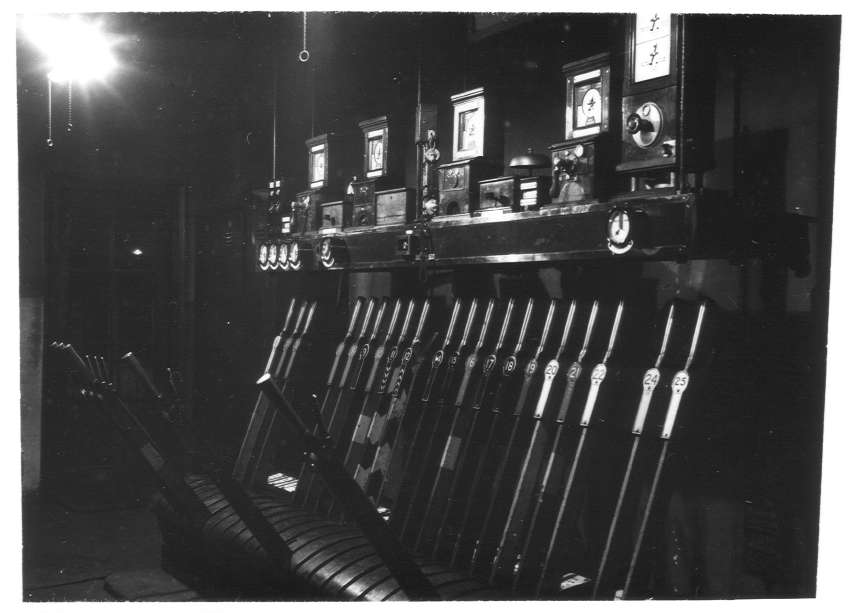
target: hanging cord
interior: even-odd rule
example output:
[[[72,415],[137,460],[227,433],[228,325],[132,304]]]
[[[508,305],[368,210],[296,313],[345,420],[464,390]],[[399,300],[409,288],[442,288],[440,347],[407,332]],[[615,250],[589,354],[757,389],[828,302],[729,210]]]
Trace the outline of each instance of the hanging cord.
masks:
[[[310,133],[311,137],[315,135],[315,66],[311,66],[307,74],[307,78],[310,101]],[[297,56],[300,62],[305,63],[309,61],[310,57],[310,53],[307,47],[307,12],[302,12],[302,49]]]
[[[298,55],[298,59],[302,62],[307,62],[310,58],[310,54],[307,48],[307,11],[303,12],[302,27],[302,31],[303,35],[302,40],[302,49]]]
[[[277,151],[277,129],[278,115],[277,117],[278,105],[277,99],[278,93],[278,66],[277,55],[275,52],[274,59],[274,63],[272,113],[272,174],[271,176],[274,181],[277,177],[277,161],[276,157]]]
[[[52,82],[48,76],[47,78],[48,92],[47,96],[48,102],[48,133],[46,141],[47,148],[53,148],[54,144],[52,136],[53,136],[52,131],[53,128],[52,123]]]
[[[69,134],[71,132],[73,127],[72,118],[72,81],[69,79],[67,87],[67,119],[66,130]]]
[[[312,65],[308,75],[308,79],[310,95],[310,133],[311,137],[315,136],[315,65]]]

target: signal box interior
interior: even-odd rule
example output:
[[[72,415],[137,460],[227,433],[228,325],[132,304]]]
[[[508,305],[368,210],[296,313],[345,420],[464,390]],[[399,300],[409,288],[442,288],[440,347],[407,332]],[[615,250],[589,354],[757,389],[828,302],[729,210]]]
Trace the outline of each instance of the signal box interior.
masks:
[[[820,493],[841,17],[646,13],[257,13],[85,14],[115,34],[118,65],[106,84],[84,86],[45,78],[38,49],[18,24],[18,106],[24,600],[572,600],[814,597],[817,593]],[[84,553],[71,562],[74,592],[50,562],[63,542],[81,540],[93,516],[103,529],[138,517],[136,529],[104,536],[114,547],[145,542],[139,559],[89,571]],[[138,590],[139,576],[156,577],[160,590]]]

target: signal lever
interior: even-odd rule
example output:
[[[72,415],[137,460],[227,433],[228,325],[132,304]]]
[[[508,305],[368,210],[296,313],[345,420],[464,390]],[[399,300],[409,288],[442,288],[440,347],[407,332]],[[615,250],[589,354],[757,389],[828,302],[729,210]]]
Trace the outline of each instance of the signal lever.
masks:
[[[303,445],[304,450],[321,474],[328,488],[341,504],[345,505],[348,512],[361,529],[404,591],[411,599],[426,600],[440,600],[439,594],[376,510],[361,488],[346,471],[342,463],[336,456],[328,443],[329,439],[316,436],[278,387],[270,375],[266,373],[256,383],[286,423],[301,435],[295,442]]]

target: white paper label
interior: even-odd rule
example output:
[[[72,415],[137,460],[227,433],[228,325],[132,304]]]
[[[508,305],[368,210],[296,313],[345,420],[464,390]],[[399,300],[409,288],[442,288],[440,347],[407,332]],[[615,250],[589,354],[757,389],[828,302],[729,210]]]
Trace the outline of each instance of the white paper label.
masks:
[[[670,74],[670,54],[671,40],[670,31],[671,13],[646,12],[637,14],[636,21],[634,57],[634,82],[641,82]]]

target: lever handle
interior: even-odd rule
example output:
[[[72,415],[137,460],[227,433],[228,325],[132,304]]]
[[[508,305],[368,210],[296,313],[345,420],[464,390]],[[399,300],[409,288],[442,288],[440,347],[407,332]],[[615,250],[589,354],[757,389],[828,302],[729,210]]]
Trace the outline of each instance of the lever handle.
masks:
[[[307,334],[312,323],[314,315],[317,305],[317,301],[313,300],[310,304],[309,308],[307,312],[306,320],[300,334],[302,337]]]
[[[417,343],[420,341],[423,330],[426,322],[430,307],[430,300],[426,298],[423,303],[423,304],[418,323],[412,343]]]
[[[158,390],[151,377],[147,371],[138,359],[132,352],[128,352],[121,359],[127,363],[144,384],[150,394],[158,401],[162,401],[164,397],[162,393]]]
[[[462,303],[460,299],[456,297],[453,307],[449,323],[443,345],[443,349],[447,348],[451,342],[457,323]]]
[[[415,311],[416,304],[414,299],[410,299],[399,336],[398,340],[396,344],[399,345],[403,344],[406,340],[413,315]]]
[[[361,310],[365,300],[363,297],[357,297],[349,322],[349,324],[345,335],[345,339],[349,339],[352,335]]]
[[[369,325],[371,318],[371,316],[375,306],[375,298],[369,298],[366,309],[366,312],[363,319],[360,332],[358,336],[358,341],[362,342],[367,337]]]
[[[514,356],[522,351],[526,338],[529,325],[534,309],[534,298],[529,298],[527,302],[525,311],[519,333],[517,338],[517,342],[514,349]]]
[[[258,379],[257,384],[261,389],[272,401],[273,406],[277,408],[284,419],[295,429],[306,437],[313,437],[311,430],[307,426],[291,404],[285,397],[269,373],[265,373]],[[318,420],[317,424],[323,423]]]
[[[465,347],[468,341],[471,330],[477,310],[478,304],[478,298],[473,298],[464,328],[463,334],[457,349],[458,352]]]
[[[551,328],[551,326],[557,304],[557,300],[553,299],[550,302],[540,339],[536,353],[536,357],[539,357],[544,350],[547,343]]]
[[[289,327],[293,317],[297,300],[295,297],[291,298],[281,331],[279,336],[283,336],[288,333]]]
[[[381,324],[383,320],[388,302],[386,298],[382,299],[382,300],[372,328],[372,332],[369,338],[369,343],[373,343],[377,338],[380,331]]]
[[[478,340],[475,347],[477,352],[481,350],[485,342],[489,329],[495,305],[495,300],[491,298],[488,302],[481,328]]]
[[[515,300],[512,296],[508,302],[500,331],[493,353],[499,352],[503,346],[512,317],[513,312],[515,305]]]

